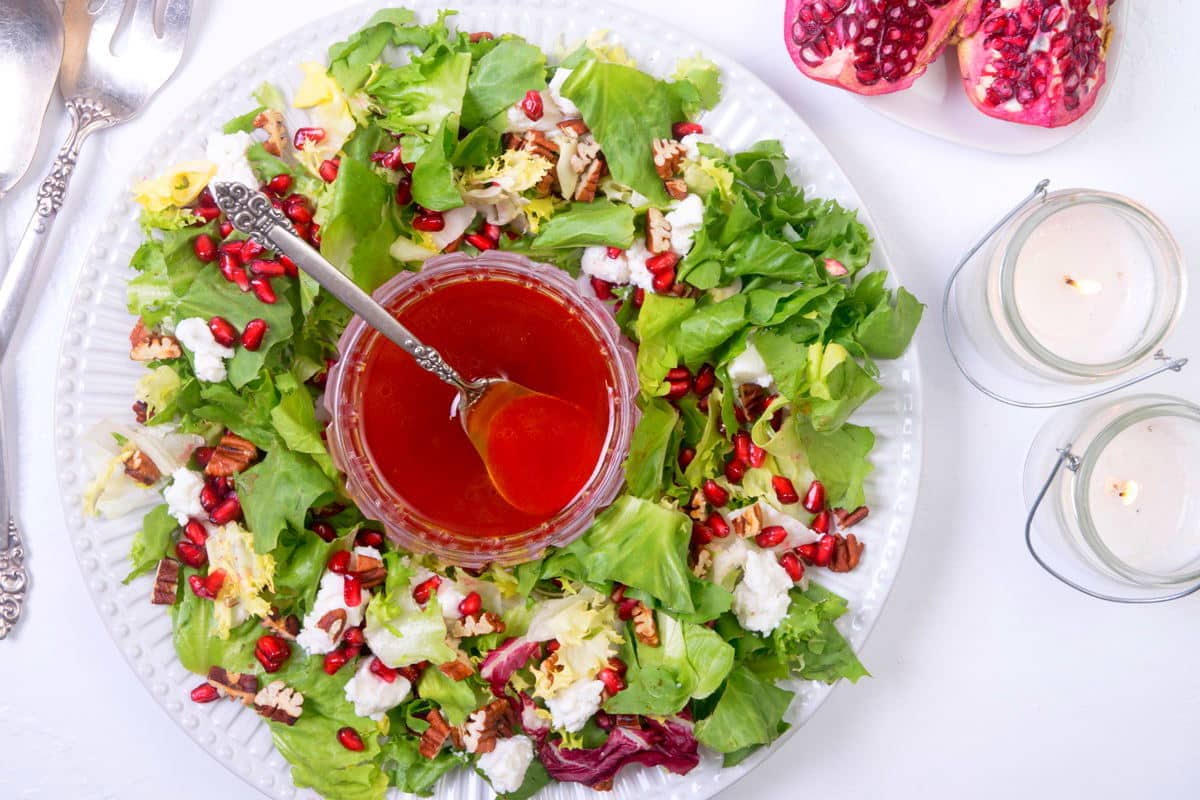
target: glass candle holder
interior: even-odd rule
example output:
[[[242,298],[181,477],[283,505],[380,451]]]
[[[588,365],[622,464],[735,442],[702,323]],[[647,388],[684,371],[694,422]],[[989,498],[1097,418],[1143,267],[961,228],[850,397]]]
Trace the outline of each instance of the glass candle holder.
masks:
[[[1166,227],[1148,210],[1123,196],[1090,190],[1072,189],[1049,193],[1039,202],[1030,203],[1008,221],[979,254],[980,263],[963,272],[956,285],[955,298],[962,325],[983,360],[1013,378],[1030,382],[1096,382],[1119,376],[1155,355],[1181,315],[1186,291],[1186,276],[1179,247]]]
[[[1024,486],[1030,511],[1030,548],[1040,563],[1063,581],[1094,596],[1127,602],[1149,602],[1182,596],[1200,586],[1200,405],[1164,395],[1141,395],[1116,399],[1108,398],[1062,410],[1048,421],[1033,443],[1026,463]]]

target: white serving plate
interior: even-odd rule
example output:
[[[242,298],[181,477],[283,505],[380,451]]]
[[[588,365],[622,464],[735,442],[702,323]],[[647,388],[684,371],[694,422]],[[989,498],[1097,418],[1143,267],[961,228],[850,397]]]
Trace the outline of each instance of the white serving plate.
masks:
[[[125,284],[131,274],[126,263],[141,239],[136,209],[125,186],[201,152],[205,134],[253,105],[248,92],[267,79],[291,91],[298,85],[298,62],[323,58],[328,45],[359,28],[382,2],[373,0],[285,35],[223,76],[155,140],[139,170],[111,193],[99,240],[92,244],[73,296],[58,366],[56,452],[68,528],[86,584],[111,637],[152,697],[206,752],[267,796],[279,799],[313,795],[294,788],[287,763],[274,751],[267,724],[251,710],[234,703],[192,704],[187,693],[201,680],[181,667],[172,648],[170,619],[163,609],[149,604],[150,578],[122,585],[130,542],[140,524],[139,515],[109,521],[85,518],[81,511],[81,494],[90,478],[82,444],[82,435],[104,417],[128,418],[134,383],[143,368],[128,359],[127,335],[133,321],[125,310]],[[779,138],[792,155],[792,174],[809,192],[835,198],[860,212],[868,227],[875,228],[847,177],[809,127],[761,81],[731,59],[645,15],[591,0],[527,0],[518,6],[497,0],[408,0],[428,20],[440,6],[458,7],[461,29],[517,33],[552,52],[579,41],[598,26],[611,30],[613,41],[623,44],[643,68],[661,75],[671,72],[677,58],[701,51],[722,68],[728,99],[703,119],[706,129],[725,146],[738,150],[762,138]],[[882,363],[884,390],[855,415],[855,422],[872,426],[878,438],[868,490],[873,514],[856,531],[868,546],[861,567],[852,573],[821,575],[823,584],[848,598],[852,611],[840,622],[851,643],[859,650],[877,619],[899,567],[912,521],[921,462],[922,424],[918,354],[914,345],[902,359]],[[726,771],[712,753],[687,777],[674,776],[660,769],[629,768],[619,776],[608,798],[624,800],[649,797],[712,797],[774,752],[771,748]],[[815,682],[795,681],[798,696],[787,717],[800,726],[828,696],[832,688]],[[491,791],[479,777],[460,771],[440,783],[437,798],[489,798]],[[544,791],[540,798],[590,798],[595,793],[577,784],[563,784]],[[892,269],[884,249],[877,242],[873,267]]]
[[[956,50],[951,46],[910,89],[885,95],[860,97],[861,102],[876,112],[916,130],[959,144],[1005,154],[1031,154],[1048,150],[1079,135],[1098,117],[1116,79],[1132,4],[1129,0],[1118,0],[1110,9],[1113,31],[1108,54],[1106,83],[1101,89],[1095,106],[1084,117],[1070,125],[1054,128],[1016,124],[987,116],[973,106],[962,86]]]

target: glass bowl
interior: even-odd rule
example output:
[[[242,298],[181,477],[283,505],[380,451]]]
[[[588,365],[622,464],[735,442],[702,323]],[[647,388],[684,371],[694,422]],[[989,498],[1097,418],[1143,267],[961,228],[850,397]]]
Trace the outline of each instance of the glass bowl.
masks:
[[[347,492],[367,517],[381,521],[394,543],[411,552],[430,552],[447,562],[475,568],[489,563],[512,564],[538,558],[548,546],[565,546],[584,532],[599,511],[615,499],[625,479],[622,466],[639,413],[635,401],[638,383],[632,346],[622,335],[609,310],[560,269],[508,253],[488,252],[473,258],[459,253],[429,258],[421,271],[399,274],[374,292],[375,300],[395,311],[402,311],[409,302],[438,287],[462,281],[483,279],[512,281],[547,292],[576,312],[595,338],[608,366],[609,427],[600,458],[590,478],[573,500],[558,514],[530,529],[493,536],[468,535],[433,523],[407,502],[387,482],[378,469],[365,438],[360,410],[362,396],[371,389],[364,378],[367,355],[383,339],[356,316],[351,320],[339,342],[340,359],[330,370],[324,402],[331,418],[326,439],[335,464],[346,476]]]

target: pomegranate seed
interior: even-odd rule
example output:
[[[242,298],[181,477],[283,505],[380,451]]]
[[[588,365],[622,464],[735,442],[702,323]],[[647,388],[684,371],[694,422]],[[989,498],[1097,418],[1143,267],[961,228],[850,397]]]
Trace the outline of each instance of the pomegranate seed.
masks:
[[[538,121],[543,117],[544,111],[543,102],[540,93],[535,90],[529,90],[520,102],[520,108],[530,121]]]
[[[669,390],[666,396],[667,400],[679,400],[689,393],[691,386],[690,380],[684,379],[669,382]]]
[[[481,232],[495,243],[499,243],[502,231],[501,227],[492,223],[486,223],[481,227]]]
[[[705,480],[702,484],[702,493],[708,502],[717,507],[722,507],[728,504],[730,497],[729,492],[718,484],[716,481],[710,478]]]
[[[824,534],[817,543],[816,551],[816,555],[814,559],[814,565],[821,567],[826,567],[830,563],[835,549],[836,541],[835,537],[830,534]]]
[[[596,277],[591,277],[590,281],[593,291],[598,299],[604,301],[613,299],[614,295],[612,290],[613,284]]]
[[[309,241],[314,247],[319,249],[321,244],[320,226],[313,222],[309,234]]]
[[[705,523],[713,533],[716,538],[725,538],[730,534],[731,530],[730,525],[723,516],[716,512],[710,514]]]
[[[618,676],[624,679],[627,673],[628,666],[621,658],[614,656],[609,659],[608,662],[609,667],[615,671]]]
[[[370,672],[386,683],[393,683],[399,675],[398,670],[389,667],[385,664],[377,657],[371,660],[368,668]]]
[[[377,163],[390,170],[395,170],[402,166],[402,147],[398,145],[387,151],[376,151],[369,157],[373,163]]]
[[[482,597],[476,592],[471,592],[459,603],[458,612],[461,617],[471,617],[479,613],[482,608]]]
[[[425,581],[419,584],[413,589],[412,594],[415,601],[419,604],[423,605],[429,601],[431,594],[436,592],[442,581],[440,576],[434,575]]]
[[[396,185],[395,194],[395,199],[398,205],[403,206],[409,205],[412,201],[412,182],[410,178],[406,177],[402,177]]]
[[[596,673],[596,678],[604,684],[605,692],[610,695],[614,695],[625,689],[625,683],[613,668],[605,668]]]
[[[831,525],[831,513],[827,510],[822,510],[815,516],[809,526],[810,529],[818,533],[829,533]]]
[[[218,249],[220,254],[233,256],[237,258],[237,264],[241,264],[241,255],[247,242],[246,240],[233,240],[223,242]]]
[[[241,343],[244,348],[251,351],[256,351],[260,348],[268,329],[268,323],[264,320],[260,318],[255,318],[247,323],[241,335]]]
[[[686,366],[680,366],[671,369],[667,372],[665,378],[669,381],[678,381],[683,380],[690,381],[692,375]]]
[[[671,268],[654,275],[652,281],[652,286],[655,291],[659,293],[663,293],[667,292],[674,286],[675,282],[676,273],[674,268]]]
[[[188,566],[199,569],[208,563],[207,553],[204,547],[198,544],[188,541],[181,541],[175,544],[175,552],[180,561]]]
[[[310,530],[325,542],[332,542],[336,537],[336,532],[332,525],[323,521],[317,521],[310,526]]]
[[[618,247],[612,246],[607,247],[607,257],[611,259],[615,259],[621,256],[625,251]]]
[[[199,704],[204,704],[216,701],[220,696],[218,690],[211,684],[206,682],[197,686],[191,691],[190,696],[192,701]]]
[[[203,599],[215,599],[215,594],[210,594],[206,586],[204,580],[201,576],[197,575],[188,576],[188,582],[193,594]]]
[[[347,726],[339,729],[336,735],[339,742],[343,747],[350,751],[359,752],[365,749],[364,743],[360,736],[352,727]]]
[[[242,516],[242,511],[239,499],[235,496],[231,496],[224,499],[210,511],[209,518],[210,522],[217,525],[223,525],[238,519]]]
[[[693,384],[693,390],[696,395],[700,397],[705,397],[711,393],[715,385],[715,372],[714,368],[711,364],[705,363],[699,369],[696,374]]]
[[[776,475],[772,477],[772,485],[778,501],[782,504],[786,505],[793,504],[799,501],[799,497],[791,480],[784,476],[780,475]]]
[[[703,126],[694,122],[685,121],[676,123],[672,127],[672,134],[675,139],[681,139],[685,136],[692,134],[701,134],[704,130]]]
[[[294,222],[301,223],[311,223],[313,219],[313,214],[311,209],[308,204],[306,199],[301,196],[293,196],[295,199],[289,199],[285,204],[283,209],[286,216]],[[243,254],[243,258],[247,257]]]
[[[195,449],[192,454],[195,460],[199,466],[204,467],[208,464],[211,459],[215,448],[204,446]]]
[[[767,453],[764,449],[751,442],[749,450],[748,459],[749,466],[755,468],[762,467],[766,461]]]
[[[221,215],[219,208],[213,207],[198,207],[193,209],[192,208],[192,213],[201,219],[204,224],[212,221]]]
[[[812,542],[797,546],[795,552],[807,563],[815,563],[818,555],[818,542]]]
[[[226,220],[220,223],[218,227],[218,233],[223,239],[226,238],[232,234],[234,230],[233,224],[230,221]]]
[[[810,484],[803,501],[803,507],[811,513],[816,513],[825,507],[825,490],[823,485],[819,480],[815,480]],[[793,496],[796,490],[792,489]],[[797,502],[794,499],[789,502]],[[777,494],[779,490],[776,486]],[[788,486],[791,487],[790,481]]]
[[[247,266],[250,274],[261,277],[282,277],[286,274],[286,270],[282,262],[262,259],[255,259]]]
[[[362,628],[350,628],[344,633],[343,640],[348,646],[357,647],[362,647],[365,643],[365,637]]]
[[[214,599],[219,593],[224,584],[226,573],[222,570],[218,569],[210,572],[208,576],[204,579],[204,588]]]
[[[782,554],[779,559],[780,564],[788,574],[793,582],[798,582],[803,578],[805,570],[804,565],[795,553],[790,552]]]
[[[278,174],[269,180],[266,185],[268,190],[276,194],[282,195],[288,192],[292,186],[293,180],[291,176],[287,174]]]
[[[747,431],[740,430],[733,436],[734,455],[735,459],[744,463],[748,463],[750,458],[750,450],[752,443],[750,435]]]
[[[547,652],[551,654],[559,650],[561,644],[557,639],[553,639],[546,642],[545,646]]]
[[[690,447],[686,447],[680,450],[678,458],[678,462],[681,469],[685,469],[691,464],[695,457],[696,453],[695,449]]]
[[[293,140],[294,147],[298,150],[303,149],[307,143],[312,142],[318,143],[322,141],[326,138],[326,132],[323,128],[317,127],[301,127],[296,130]]]
[[[289,658],[291,654],[290,648],[284,638],[271,634],[267,634],[260,637],[257,641],[254,652],[255,656],[266,672],[271,673],[277,672]]]
[[[678,257],[675,253],[668,251],[652,257],[646,260],[646,269],[657,276],[670,270],[673,276],[673,271],[678,262]]]
[[[207,484],[201,488],[199,495],[199,500],[202,507],[205,511],[210,512],[217,506],[221,499],[214,488]]]
[[[782,543],[787,537],[787,532],[784,527],[777,525],[765,526],[755,537],[755,541],[758,546],[767,549],[775,547]]]
[[[344,589],[343,593],[345,605],[350,608],[355,608],[362,604],[362,589],[361,582],[358,577],[352,574],[348,574],[344,576]]]
[[[645,289],[639,287],[634,290],[632,297],[632,302],[635,308],[641,308],[644,302],[645,294]]]
[[[206,543],[208,536],[207,532],[202,523],[194,519],[189,519],[183,530],[185,537],[192,543],[198,545],[203,545]]]
[[[232,491],[233,487],[230,478],[223,476],[211,476],[206,478],[206,482],[210,484],[219,498],[223,499]]]
[[[284,274],[288,277],[294,278],[298,276],[298,268],[292,259],[285,255],[280,255],[279,262],[284,269]]]
[[[465,241],[473,246],[481,252],[490,250],[496,248],[496,243],[484,235],[479,233],[468,234],[464,237]]]
[[[263,246],[252,240],[245,240],[240,251],[240,256],[244,263],[252,260],[256,258],[264,252]]]
[[[298,237],[307,241],[311,241],[312,228],[311,223],[300,223],[298,222],[293,224]]]
[[[403,677],[415,686],[420,679],[422,674],[428,665],[429,661],[425,661],[403,667],[397,669],[398,674]]]
[[[334,675],[349,661],[349,657],[345,648],[339,648],[324,655],[323,668],[324,672],[329,675]]]
[[[209,189],[205,187],[198,196],[196,202],[198,207],[208,208],[212,208],[216,207],[216,203]]]
[[[327,183],[331,183],[337,179],[340,166],[340,159],[335,158],[333,159],[328,159],[322,162],[318,169],[319,176]]]
[[[618,617],[622,620],[627,621],[632,619],[637,610],[639,603],[635,598],[623,598],[617,602],[617,609]]]
[[[277,300],[277,296],[268,278],[254,278],[249,281],[250,287],[259,301],[268,304],[274,304]]]
[[[327,562],[327,569],[331,572],[344,575],[348,572],[351,556],[349,551],[342,550],[336,552],[331,555]]]
[[[356,545],[366,547],[378,548],[382,546],[384,539],[383,535],[380,531],[372,530],[365,530],[358,533],[356,537]]]
[[[412,227],[416,230],[424,232],[435,232],[443,230],[445,223],[444,218],[441,212],[425,209],[421,209],[414,217],[412,223]]]
[[[715,538],[713,531],[709,528],[707,524],[693,520],[692,527],[691,544],[696,547],[701,547],[709,543]]]
[[[212,237],[207,234],[199,234],[193,241],[193,249],[197,258],[203,262],[210,263],[216,260],[217,254],[217,247]]]
[[[213,336],[214,340],[219,344],[225,347],[232,347],[237,339],[237,335],[236,330],[232,324],[223,317],[215,316],[209,320],[208,327]]]
[[[743,462],[736,459],[731,459],[725,463],[724,472],[725,477],[732,483],[740,483],[744,476],[748,466]]]

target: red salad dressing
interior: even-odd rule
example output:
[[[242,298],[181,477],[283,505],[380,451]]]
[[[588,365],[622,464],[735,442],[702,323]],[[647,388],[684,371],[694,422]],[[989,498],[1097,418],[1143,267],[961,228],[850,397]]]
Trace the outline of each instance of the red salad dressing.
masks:
[[[362,431],[369,453],[385,482],[414,510],[434,525],[467,535],[494,536],[527,530],[555,515],[579,492],[594,470],[609,429],[609,370],[599,341],[561,298],[523,283],[498,277],[445,283],[405,305],[398,317],[417,336],[438,350],[467,378],[501,375],[542,395],[528,395],[483,410],[488,419],[475,418],[475,424],[486,424],[488,453],[496,484],[450,407],[456,391],[419,367],[408,355],[374,335],[363,366]],[[498,482],[525,510],[508,503],[496,488]],[[531,465],[529,455],[541,453],[540,459]]]

